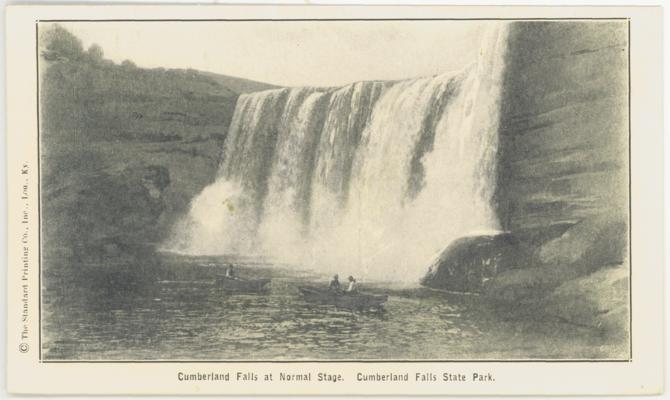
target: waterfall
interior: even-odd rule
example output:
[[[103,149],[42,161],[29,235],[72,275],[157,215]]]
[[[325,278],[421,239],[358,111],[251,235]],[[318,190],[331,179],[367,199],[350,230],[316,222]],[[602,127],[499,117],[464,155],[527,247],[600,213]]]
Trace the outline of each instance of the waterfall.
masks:
[[[217,179],[191,202],[191,210],[177,226],[168,247],[176,251],[192,254],[238,254],[269,257],[287,263],[328,273],[353,274],[359,278],[414,283],[422,276],[433,257],[453,240],[463,236],[499,230],[499,224],[492,206],[494,186],[501,85],[506,41],[506,27],[499,24],[485,36],[477,62],[458,72],[392,82],[359,82],[340,88],[287,88],[240,95],[224,147]]]

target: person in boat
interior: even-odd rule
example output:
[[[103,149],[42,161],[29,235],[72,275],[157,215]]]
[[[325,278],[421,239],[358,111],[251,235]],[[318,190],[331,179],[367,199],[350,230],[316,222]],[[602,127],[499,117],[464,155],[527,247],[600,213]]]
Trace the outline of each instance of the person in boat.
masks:
[[[341,292],[341,286],[339,280],[339,276],[336,274],[335,274],[330,282],[329,286],[329,290],[337,293]]]
[[[226,269],[225,277],[229,279],[237,279],[237,278],[234,271],[233,266],[232,264],[228,264],[227,268]]]
[[[356,280],[352,277],[354,276],[349,276],[348,278],[349,284],[346,290],[346,293],[351,294],[356,293],[358,288]]]

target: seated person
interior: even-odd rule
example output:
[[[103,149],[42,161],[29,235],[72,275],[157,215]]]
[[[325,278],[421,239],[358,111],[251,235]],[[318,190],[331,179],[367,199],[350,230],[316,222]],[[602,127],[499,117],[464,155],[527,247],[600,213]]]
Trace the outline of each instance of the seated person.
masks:
[[[349,276],[348,278],[349,284],[348,288],[346,290],[347,293],[356,293],[357,291],[357,285],[356,280],[352,277],[354,276]]]
[[[341,290],[341,286],[339,280],[339,278],[337,274],[335,274],[330,282],[329,286],[329,290],[336,292],[340,292]]]
[[[229,279],[237,279],[234,272],[233,266],[232,264],[228,264],[228,268],[227,266],[226,271],[225,277]]]

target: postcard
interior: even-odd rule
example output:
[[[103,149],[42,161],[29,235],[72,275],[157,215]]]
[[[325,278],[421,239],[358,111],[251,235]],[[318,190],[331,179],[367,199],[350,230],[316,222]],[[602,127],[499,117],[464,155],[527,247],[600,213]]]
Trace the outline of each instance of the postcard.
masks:
[[[11,6],[7,8],[8,232],[8,387],[15,394],[235,394],[478,395],[653,394],[663,391],[663,212],[662,9],[651,7],[241,6]]]

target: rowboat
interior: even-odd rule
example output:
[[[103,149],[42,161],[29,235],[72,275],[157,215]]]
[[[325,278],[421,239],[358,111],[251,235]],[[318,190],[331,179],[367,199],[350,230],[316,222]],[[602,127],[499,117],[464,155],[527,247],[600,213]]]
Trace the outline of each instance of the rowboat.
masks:
[[[224,275],[218,275],[216,282],[218,286],[227,291],[236,292],[260,292],[264,290],[266,285],[272,280],[270,279],[250,279],[234,278],[228,277]]]
[[[388,295],[374,295],[362,293],[337,293],[325,288],[306,286],[297,287],[307,301],[323,304],[333,305],[339,308],[362,311],[373,310],[381,310],[384,304],[388,299]]]

